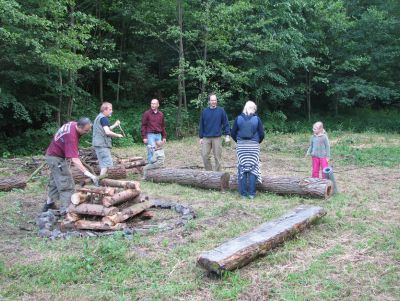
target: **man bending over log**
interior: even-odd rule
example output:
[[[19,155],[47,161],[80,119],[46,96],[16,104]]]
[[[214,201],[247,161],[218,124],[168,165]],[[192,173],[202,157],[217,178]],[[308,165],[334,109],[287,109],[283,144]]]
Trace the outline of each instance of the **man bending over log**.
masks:
[[[122,138],[124,136],[122,134],[114,133],[112,130],[120,125],[120,121],[118,120],[112,125],[110,126],[109,118],[113,112],[112,108],[112,104],[108,102],[103,102],[100,108],[100,112],[94,121],[93,130],[92,145],[95,149],[96,154],[99,161],[100,170],[100,176],[105,175],[108,168],[113,166],[113,163],[111,153],[112,142],[111,141],[112,137]]]
[[[78,146],[80,137],[90,131],[92,127],[92,124],[89,118],[83,117],[76,122],[74,121],[64,124],[57,132],[53,138],[46,152],[46,161],[50,170],[50,175],[48,187],[48,193],[47,200],[43,208],[43,212],[49,209],[56,209],[55,204],[56,199],[61,201],[61,206],[60,210],[61,214],[65,214],[69,205],[71,200],[71,196],[74,192],[74,181],[71,174],[70,167],[70,161],[80,170],[96,184],[98,183],[98,178],[87,170],[83,165],[79,158]]]

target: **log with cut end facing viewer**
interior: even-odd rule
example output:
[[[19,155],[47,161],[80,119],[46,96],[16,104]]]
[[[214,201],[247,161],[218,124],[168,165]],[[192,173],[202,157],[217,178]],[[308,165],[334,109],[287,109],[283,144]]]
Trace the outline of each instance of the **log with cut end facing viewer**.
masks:
[[[326,214],[326,212],[323,208],[314,206],[301,206],[294,209],[281,217],[270,222],[262,224],[253,230],[237,238],[231,240],[210,251],[202,253],[198,259],[198,264],[206,270],[220,275],[225,271],[230,271],[241,267],[249,263],[259,256],[264,255],[268,251],[292,237],[299,232],[303,230],[312,223]]]
[[[278,194],[286,194],[290,195],[292,194],[311,197],[322,198],[329,198],[333,193],[333,189],[332,182],[326,179],[312,178],[303,178],[287,176],[262,176],[262,183],[257,183],[257,190],[262,191],[267,191],[272,192]],[[237,175],[232,175],[230,179],[230,189],[234,189],[236,190],[238,186]]]
[[[163,168],[161,169],[151,169],[147,170],[146,175],[146,180],[155,182],[160,183],[174,183],[196,187],[210,189],[214,189],[225,190],[229,188],[229,181],[230,177],[229,173],[225,172],[219,172],[198,170],[186,169]]]

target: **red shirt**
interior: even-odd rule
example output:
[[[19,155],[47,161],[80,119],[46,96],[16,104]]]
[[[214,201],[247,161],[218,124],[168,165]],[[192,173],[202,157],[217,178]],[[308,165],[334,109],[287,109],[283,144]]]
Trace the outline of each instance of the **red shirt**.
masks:
[[[76,122],[70,122],[65,124],[58,130],[48,148],[45,155],[60,157],[61,158],[79,158],[78,146],[79,144],[80,135],[76,128],[77,124]]]
[[[163,113],[159,111],[155,112],[154,111],[150,109],[143,114],[142,121],[141,134],[143,139],[145,139],[146,138],[148,133],[160,133],[162,136],[162,138],[166,138],[166,134],[164,121],[164,117]]]

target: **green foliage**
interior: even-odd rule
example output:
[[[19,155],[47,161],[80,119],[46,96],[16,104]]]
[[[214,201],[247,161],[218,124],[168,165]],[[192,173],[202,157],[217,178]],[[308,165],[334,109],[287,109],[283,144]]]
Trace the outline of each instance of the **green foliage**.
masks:
[[[395,109],[400,100],[400,42],[398,36],[400,29],[400,5],[398,0],[379,1],[305,0],[253,1],[243,0],[230,2],[209,0],[183,1],[183,28],[178,23],[176,2],[156,1],[131,1],[123,0],[115,2],[66,1],[0,0],[0,55],[1,59],[0,82],[0,136],[10,147],[1,146],[0,152],[8,151],[16,153],[40,152],[45,146],[43,123],[58,124],[86,115],[93,118],[101,101],[111,101],[116,109],[126,109],[121,118],[127,123],[128,138],[114,142],[118,146],[128,146],[141,140],[139,127],[141,114],[153,96],[159,98],[166,113],[168,137],[194,135],[200,108],[207,106],[207,94],[214,90],[230,115],[236,115],[248,99],[257,101],[260,113],[272,122],[265,121],[268,131],[293,131],[301,127],[303,117],[309,109],[314,116],[322,112],[334,113],[344,120],[354,108]],[[177,79],[185,79],[186,103],[179,108]],[[356,125],[357,131],[368,130],[360,124]],[[184,49],[179,49],[181,36]],[[297,123],[289,117],[295,114]]]

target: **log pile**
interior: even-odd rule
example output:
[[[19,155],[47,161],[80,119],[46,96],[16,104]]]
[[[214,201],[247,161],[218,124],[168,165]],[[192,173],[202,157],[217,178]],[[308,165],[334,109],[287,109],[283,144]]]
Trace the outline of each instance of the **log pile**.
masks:
[[[140,186],[138,182],[132,181],[121,181],[113,179],[103,179],[100,181],[101,187],[91,187],[87,186],[76,189],[78,191],[71,196],[71,204],[68,209],[65,223],[72,223],[75,228],[81,230],[89,230],[102,231],[119,230],[124,229],[127,225],[128,220],[143,213],[145,219],[151,218],[152,214],[145,211],[152,206],[152,203],[144,198],[141,194]]]

